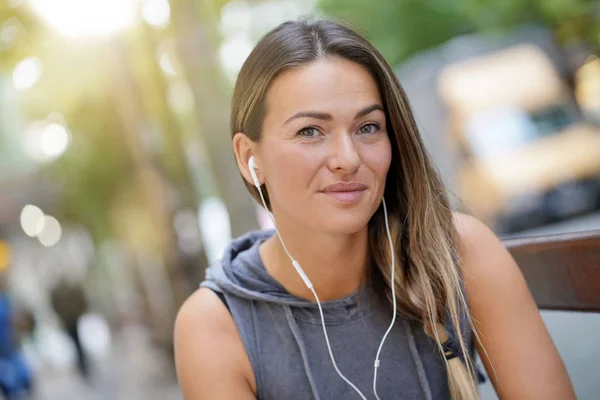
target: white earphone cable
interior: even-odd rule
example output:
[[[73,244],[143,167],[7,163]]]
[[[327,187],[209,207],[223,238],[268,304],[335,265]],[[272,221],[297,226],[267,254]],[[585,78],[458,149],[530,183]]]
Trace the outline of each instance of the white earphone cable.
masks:
[[[391,283],[393,303],[393,315],[392,320],[382,340],[378,349],[374,365],[373,391],[377,400],[380,400],[377,391],[377,374],[380,363],[379,357],[386,339],[395,324],[397,312],[397,305],[395,293],[395,253],[393,245],[393,242],[390,231],[386,203],[383,197],[382,201],[384,209],[384,213],[386,230],[390,247],[391,259]]]
[[[331,347],[325,323],[324,316],[321,304],[317,294],[309,280],[307,286],[315,298],[320,312],[321,322],[329,354],[334,368],[339,376],[360,396],[362,400],[367,400],[363,393],[340,371],[335,360]],[[300,265],[290,254],[278,230],[273,216],[267,206],[261,188],[257,186],[263,205],[267,211],[286,254],[287,254],[295,268],[301,276],[305,283],[307,283],[306,276]]]
[[[255,185],[257,188],[263,205],[268,214],[269,217],[274,227],[282,245],[284,250],[288,256],[291,260],[295,260],[294,259],[289,252],[277,228],[274,217],[273,216],[266,204],[266,202],[261,189],[259,186]]]
[[[340,377],[360,396],[362,400],[367,400],[363,393],[339,370],[332,351],[326,327],[321,303],[315,290],[311,282],[298,262],[292,257],[285,244],[277,227],[274,217],[268,208],[258,180],[253,170],[253,161],[250,166],[255,184],[260,196],[263,205],[267,211],[284,250],[298,273],[315,298],[317,303],[321,319],[321,323],[329,354],[335,370]],[[383,347],[384,342],[394,326],[397,312],[396,307],[395,286],[394,282],[395,262],[395,257],[391,235],[389,227],[385,198],[382,198],[385,220],[386,230],[389,242],[391,253],[391,275],[393,303],[393,317],[391,323],[383,337],[378,349],[374,366],[374,372],[373,389],[376,399],[380,400],[376,390],[377,380],[377,371],[380,364],[379,357]]]
[[[329,340],[326,327],[325,325],[324,316],[320,302],[320,301],[314,289],[312,287],[311,290],[316,299],[320,313],[322,326],[326,342],[332,363],[335,369],[338,374],[349,386],[353,388],[358,395],[364,400],[367,400],[363,393],[347,378],[342,373],[338,368],[337,364],[334,358],[333,354]]]

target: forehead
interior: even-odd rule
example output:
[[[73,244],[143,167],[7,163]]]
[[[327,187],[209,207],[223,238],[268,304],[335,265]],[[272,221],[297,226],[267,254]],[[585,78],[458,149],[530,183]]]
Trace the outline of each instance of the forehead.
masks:
[[[353,115],[358,110],[375,103],[381,104],[381,96],[376,82],[366,68],[358,64],[348,60],[336,57],[328,57],[313,61],[303,66],[286,71],[274,80],[266,96],[267,119],[277,120],[282,118],[286,119],[291,115],[299,111],[311,111],[328,112],[335,115],[346,112]]]

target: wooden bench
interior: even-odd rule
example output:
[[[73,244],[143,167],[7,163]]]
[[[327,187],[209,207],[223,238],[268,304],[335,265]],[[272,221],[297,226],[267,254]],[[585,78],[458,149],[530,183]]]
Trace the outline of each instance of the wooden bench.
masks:
[[[600,312],[600,230],[554,235],[517,238],[504,240],[505,244],[519,265],[523,273],[531,291],[540,309],[591,312]]]

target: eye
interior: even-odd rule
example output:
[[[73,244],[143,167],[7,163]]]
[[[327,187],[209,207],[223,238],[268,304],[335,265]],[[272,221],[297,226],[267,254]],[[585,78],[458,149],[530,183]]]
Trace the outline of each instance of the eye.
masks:
[[[313,127],[306,127],[299,131],[298,134],[299,135],[305,138],[314,138],[320,135],[321,134],[319,130],[317,128]]]
[[[359,128],[358,133],[367,135],[372,134],[373,134],[379,131],[380,129],[379,125],[374,123],[369,123],[364,125]]]

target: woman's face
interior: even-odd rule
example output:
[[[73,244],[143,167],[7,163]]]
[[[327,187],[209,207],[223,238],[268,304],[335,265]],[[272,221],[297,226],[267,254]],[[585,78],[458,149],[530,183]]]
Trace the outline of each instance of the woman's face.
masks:
[[[354,233],[364,229],[379,205],[384,192],[386,177],[391,161],[391,149],[381,95],[374,79],[364,67],[342,58],[331,57],[317,60],[301,67],[287,71],[275,79],[267,94],[266,101],[267,114],[263,124],[262,139],[256,147],[256,162],[267,187],[273,212],[278,220],[285,218],[286,225],[297,223],[328,233]]]

